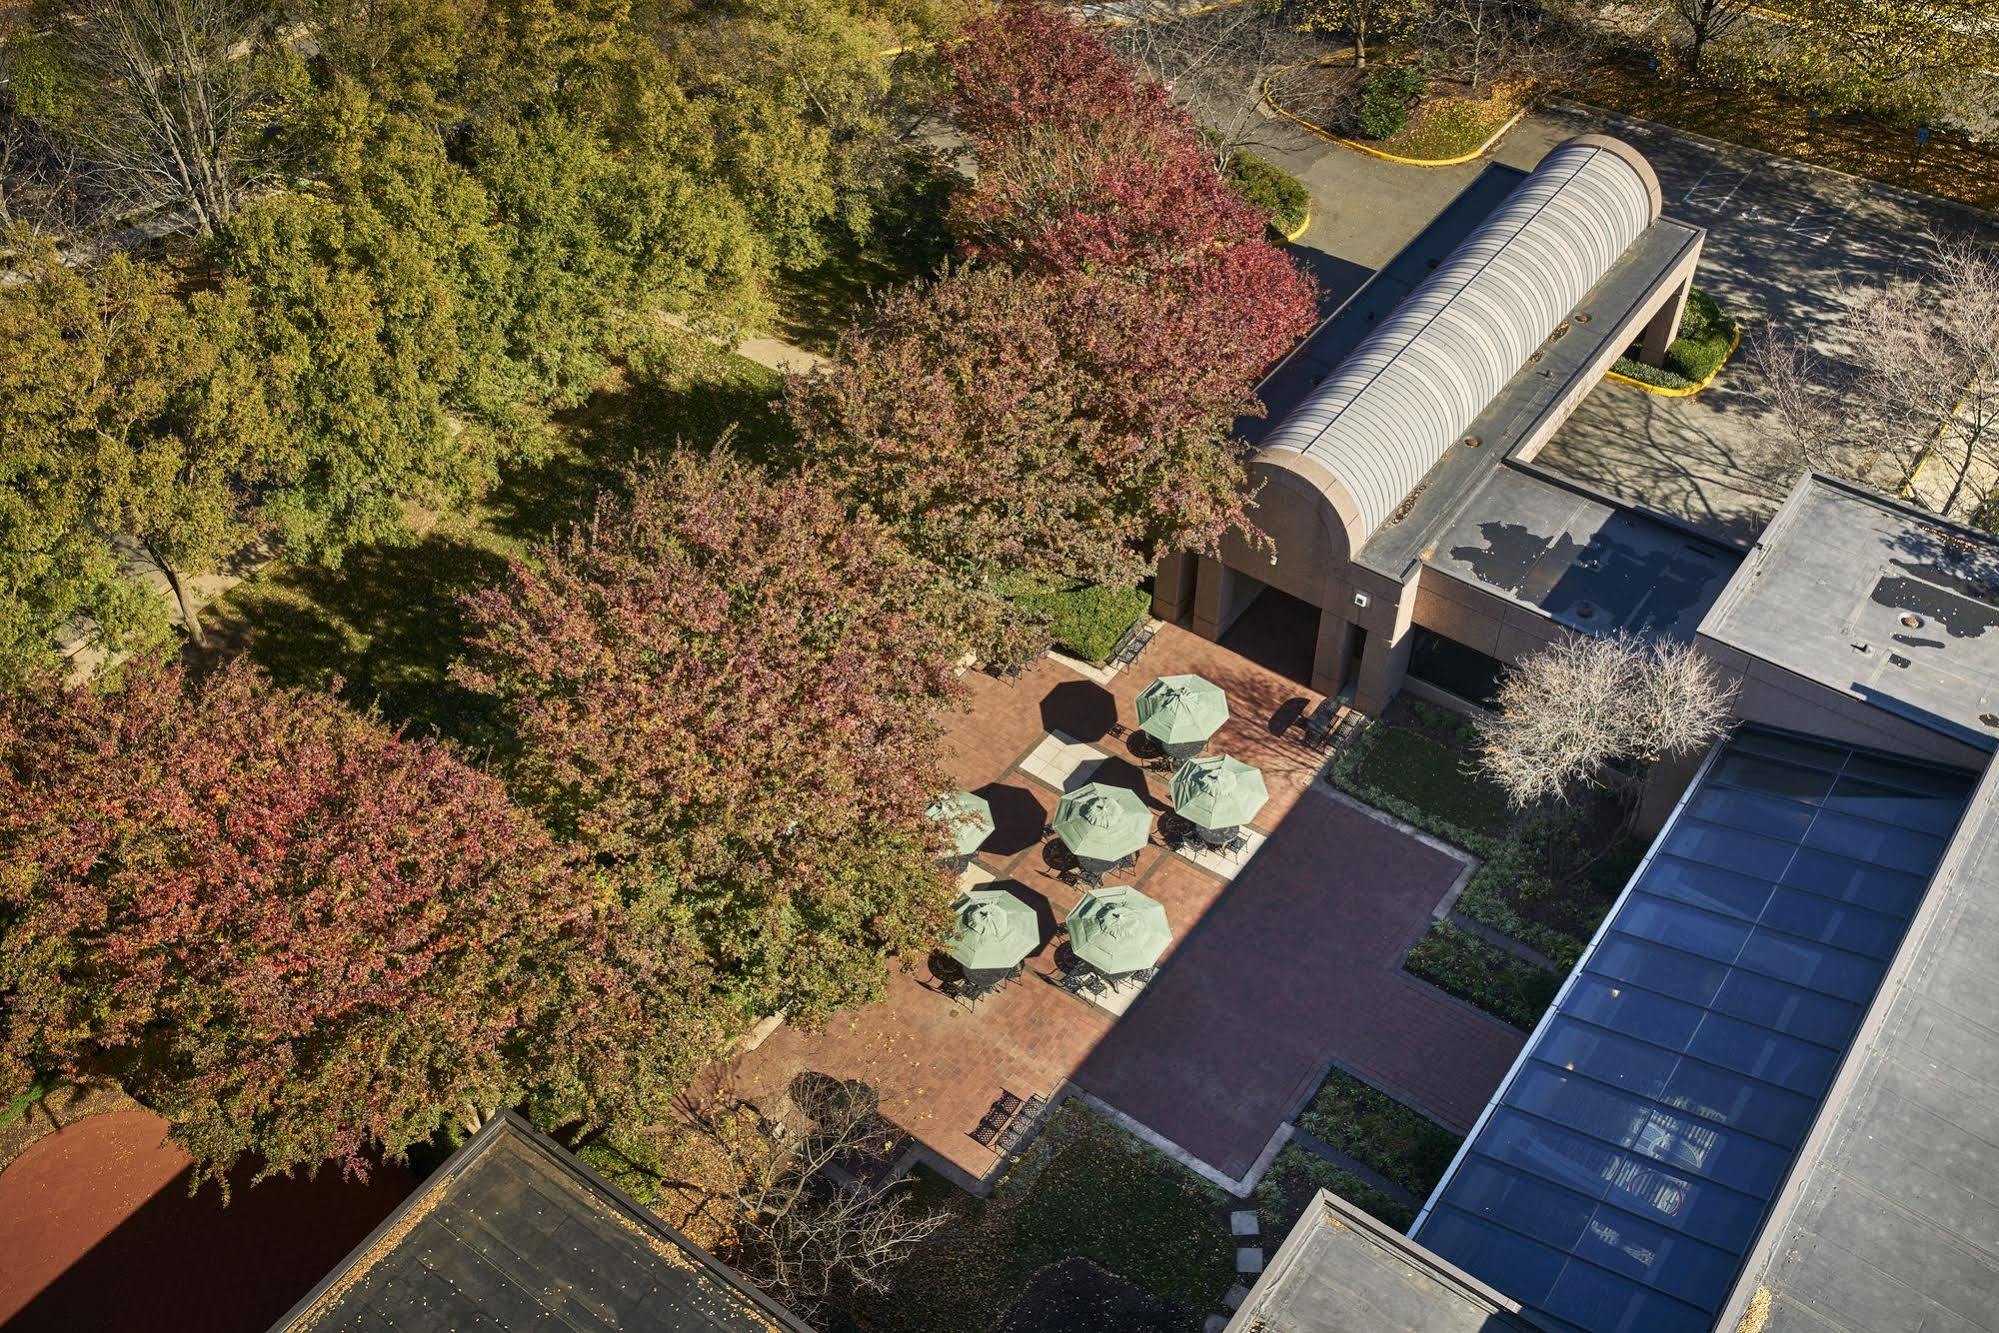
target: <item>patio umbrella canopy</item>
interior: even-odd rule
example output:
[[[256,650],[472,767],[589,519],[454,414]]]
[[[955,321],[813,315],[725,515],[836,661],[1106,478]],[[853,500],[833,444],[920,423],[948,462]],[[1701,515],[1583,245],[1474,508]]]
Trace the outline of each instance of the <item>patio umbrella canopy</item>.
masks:
[[[948,826],[955,854],[960,857],[968,857],[977,851],[996,827],[989,803],[984,799],[968,791],[959,790],[948,793],[934,801],[926,810],[927,817]]]
[[[1249,822],[1268,801],[1268,791],[1259,769],[1223,755],[1189,761],[1177,771],[1170,786],[1175,812],[1197,826],[1209,829],[1232,828]]]
[[[1015,967],[1042,943],[1035,910],[1008,891],[997,889],[977,889],[962,895],[953,905],[959,928],[948,946],[948,953],[971,972],[1003,970]]]
[[[1141,798],[1128,788],[1093,782],[1064,795],[1058,803],[1053,826],[1058,837],[1077,858],[1112,863],[1144,846],[1150,835],[1150,814]]]
[[[1106,975],[1119,976],[1153,967],[1173,937],[1162,904],[1132,888],[1119,886],[1099,889],[1085,895],[1067,919],[1071,949],[1075,956]]]
[[[1222,689],[1198,675],[1185,674],[1159,677],[1136,696],[1135,705],[1141,729],[1166,746],[1179,746],[1203,742],[1212,736],[1230,716],[1226,698]]]

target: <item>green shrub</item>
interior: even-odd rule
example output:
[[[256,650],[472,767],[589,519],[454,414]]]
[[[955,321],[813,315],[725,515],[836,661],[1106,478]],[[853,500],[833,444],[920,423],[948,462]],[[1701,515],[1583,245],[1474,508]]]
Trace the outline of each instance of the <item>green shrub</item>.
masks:
[[[1369,805],[1481,857],[1494,855],[1502,845],[1501,840],[1459,825],[1395,791],[1386,790],[1374,784],[1367,775],[1375,751],[1390,733],[1402,729],[1371,721],[1342,749],[1326,773],[1328,782]]]
[[[1366,79],[1354,120],[1356,130],[1364,138],[1383,140],[1393,137],[1408,125],[1408,101],[1419,94],[1425,86],[1426,78],[1420,67],[1414,64],[1379,68]]]
[[[1337,1068],[1333,1069],[1297,1122],[1304,1130],[1366,1165],[1419,1198],[1427,1195],[1446,1169],[1458,1149],[1459,1137],[1370,1085]]]
[[[1675,340],[1669,345],[1660,368],[1638,360],[1636,343],[1613,365],[1617,373],[1655,387],[1684,390],[1700,384],[1718,371],[1736,345],[1737,328],[1710,295],[1699,289],[1691,290]]]
[[[1414,1211],[1355,1176],[1297,1144],[1287,1146],[1273,1162],[1256,1189],[1255,1196],[1261,1218],[1261,1230],[1267,1247],[1288,1234],[1320,1188],[1329,1190],[1398,1231],[1405,1231],[1414,1221]]]
[[[1551,1003],[1562,981],[1561,974],[1534,966],[1449,923],[1435,923],[1404,961],[1404,970],[1524,1030],[1531,1030]]]
[[[1271,162],[1247,151],[1238,151],[1232,156],[1226,175],[1230,184],[1244,201],[1269,217],[1272,226],[1287,236],[1305,222],[1310,210],[1310,195],[1301,181]]]
[[[1105,662],[1121,637],[1149,610],[1150,598],[1142,589],[1104,585],[1086,585],[1075,588],[1014,594],[1013,600],[1022,610],[1046,620],[1051,638],[1062,651],[1093,664]]]
[[[1386,726],[1358,770],[1361,781],[1374,788],[1399,797],[1428,812],[1447,825],[1491,838],[1504,835],[1514,819],[1503,790],[1489,780],[1465,754],[1406,727]]]

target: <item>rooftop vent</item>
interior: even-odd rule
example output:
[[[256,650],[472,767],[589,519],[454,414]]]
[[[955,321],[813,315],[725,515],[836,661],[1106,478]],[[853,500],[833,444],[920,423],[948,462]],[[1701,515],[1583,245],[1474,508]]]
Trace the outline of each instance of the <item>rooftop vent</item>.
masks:
[[[1900,623],[1905,627],[1911,629],[1921,629],[1925,622],[1920,615],[1911,612],[1902,614],[1899,618]]]

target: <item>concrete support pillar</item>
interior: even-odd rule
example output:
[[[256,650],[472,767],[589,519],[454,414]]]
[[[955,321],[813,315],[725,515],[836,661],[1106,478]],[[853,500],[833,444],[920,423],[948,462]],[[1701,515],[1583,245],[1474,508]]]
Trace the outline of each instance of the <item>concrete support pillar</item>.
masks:
[[[1195,633],[1211,641],[1220,639],[1261,589],[1261,583],[1238,573],[1215,558],[1198,556],[1191,627]]]
[[[1320,617],[1310,684],[1310,688],[1321,695],[1334,696],[1346,685],[1346,676],[1356,627],[1340,610],[1323,609]]]
[[[1358,711],[1370,717],[1379,717],[1400,689],[1406,675],[1413,640],[1405,625],[1402,634],[1393,639],[1384,634],[1370,634],[1365,646],[1353,704]]]
[[[1677,334],[1691,288],[1690,275],[1660,307],[1645,327],[1640,338],[1639,360],[1654,367],[1663,366],[1666,351]]]
[[[1185,552],[1173,552],[1161,558],[1155,575],[1151,614],[1159,620],[1173,624],[1181,624],[1192,614],[1197,567],[1196,558]]]

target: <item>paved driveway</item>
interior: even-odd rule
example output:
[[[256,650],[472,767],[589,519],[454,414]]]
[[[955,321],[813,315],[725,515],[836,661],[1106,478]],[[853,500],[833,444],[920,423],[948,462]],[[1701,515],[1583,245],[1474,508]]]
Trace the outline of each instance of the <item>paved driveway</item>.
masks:
[[[1753,331],[1769,322],[1816,337],[1836,357],[1842,349],[1823,337],[1856,290],[1921,270],[1925,237],[1934,228],[1999,240],[1994,217],[1798,162],[1577,106],[1556,104],[1525,119],[1503,141],[1492,159],[1530,169],[1553,145],[1575,134],[1608,131],[1642,150],[1660,175],[1667,214],[1709,230],[1698,281]],[[1591,395],[1541,456],[1542,461],[1630,500],[1673,514],[1737,544],[1752,540],[1787,489],[1797,469],[1781,449],[1756,397],[1753,372],[1744,355],[1708,390],[1690,399],[1667,399],[1608,382]],[[1262,150],[1303,179],[1315,197],[1314,220],[1300,248],[1317,271],[1335,277],[1334,295],[1345,295],[1413,236],[1484,164],[1435,169],[1407,167],[1367,157],[1288,126],[1272,126]]]

